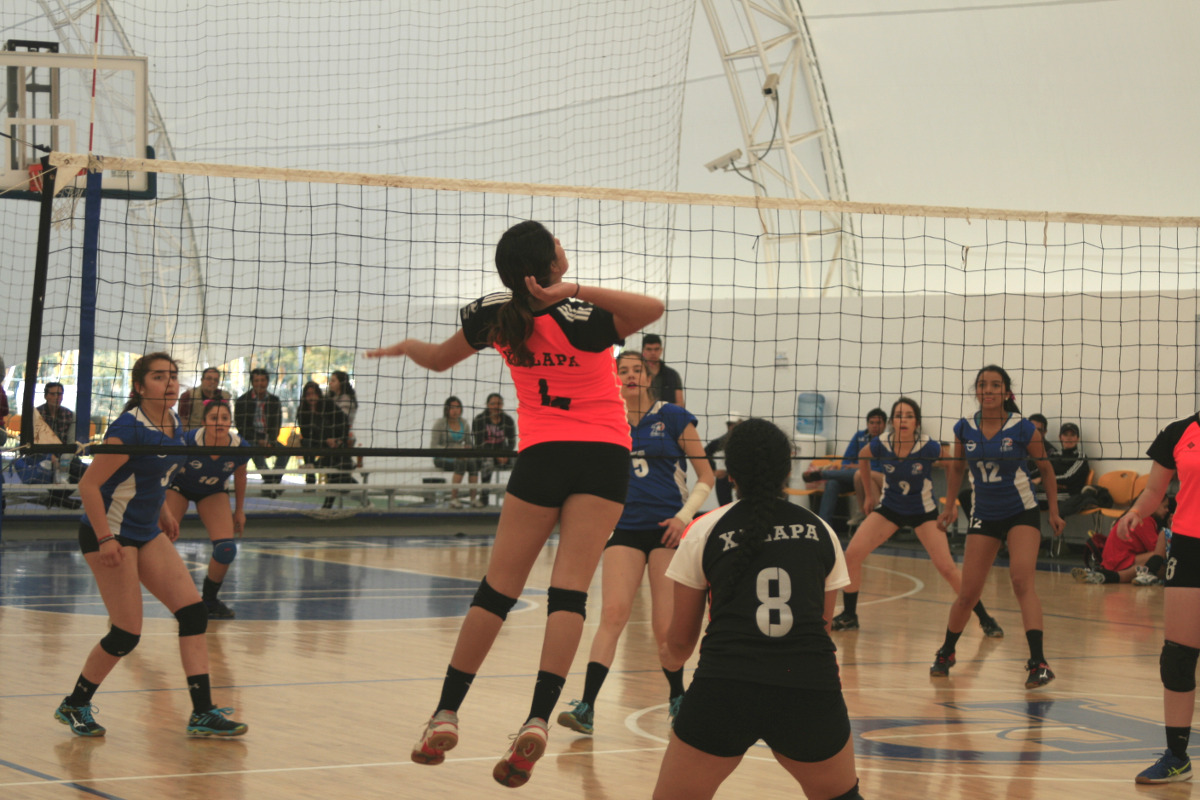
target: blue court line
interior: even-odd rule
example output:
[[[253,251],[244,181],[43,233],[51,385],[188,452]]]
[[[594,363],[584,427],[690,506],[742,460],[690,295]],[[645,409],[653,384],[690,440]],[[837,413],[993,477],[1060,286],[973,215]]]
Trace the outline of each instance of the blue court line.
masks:
[[[62,779],[1,759],[0,765],[42,780],[49,781],[68,788],[72,788],[85,793],[109,800],[124,800],[124,798],[72,782],[66,782]]]

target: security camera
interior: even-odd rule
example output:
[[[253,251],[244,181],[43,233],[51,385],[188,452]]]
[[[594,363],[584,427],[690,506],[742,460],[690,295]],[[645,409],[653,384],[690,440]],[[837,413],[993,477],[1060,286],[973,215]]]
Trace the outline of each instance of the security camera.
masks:
[[[779,82],[779,75],[775,73],[772,73],[767,76],[762,88],[762,94],[766,97],[771,97],[776,96]]]
[[[741,150],[737,149],[715,159],[709,162],[705,165],[709,172],[713,172],[720,170],[727,170],[743,155]]]

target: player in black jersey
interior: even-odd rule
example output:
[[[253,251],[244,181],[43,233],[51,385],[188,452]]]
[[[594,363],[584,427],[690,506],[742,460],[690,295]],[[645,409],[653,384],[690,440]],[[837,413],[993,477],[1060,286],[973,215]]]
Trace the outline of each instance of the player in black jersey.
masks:
[[[808,509],[786,502],[783,489],[791,469],[791,443],[775,425],[763,419],[750,419],[731,432],[726,448],[727,469],[740,499],[699,518],[687,529],[666,575],[675,581],[674,616],[659,655],[667,669],[679,669],[694,651],[705,614],[705,600],[711,598],[709,620],[693,681],[684,697],[660,771],[653,798],[711,798],[741,760],[746,750],[761,738],[811,800],[860,800],[849,720],[841,689],[835,646],[828,632],[837,590],[850,582],[841,548],[830,526]]]

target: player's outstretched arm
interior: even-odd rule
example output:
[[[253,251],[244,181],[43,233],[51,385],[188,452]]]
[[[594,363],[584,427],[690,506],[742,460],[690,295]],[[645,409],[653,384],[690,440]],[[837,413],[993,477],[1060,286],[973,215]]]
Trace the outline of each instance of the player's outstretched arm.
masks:
[[[369,351],[364,354],[367,358],[374,358],[404,356],[408,358],[420,366],[438,372],[445,371],[477,352],[467,341],[461,329],[442,343],[435,344],[415,339],[407,339],[393,345]]]

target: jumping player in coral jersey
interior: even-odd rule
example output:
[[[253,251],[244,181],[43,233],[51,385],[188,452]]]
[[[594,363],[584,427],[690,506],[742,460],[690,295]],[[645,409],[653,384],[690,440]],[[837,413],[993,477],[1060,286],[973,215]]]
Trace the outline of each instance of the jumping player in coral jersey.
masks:
[[[493,778],[507,787],[523,786],[547,744],[547,720],[560,694],[581,638],[588,588],[609,535],[622,512],[628,480],[631,441],[611,347],[661,316],[664,306],[656,298],[562,281],[570,263],[560,243],[542,224],[528,220],[512,227],[500,238],[495,255],[497,270],[509,293],[490,294],[461,309],[462,329],[440,344],[411,339],[366,353],[367,357],[406,356],[421,366],[441,372],[492,345],[507,361],[518,398],[520,453],[510,478],[488,567],[461,627],[436,709],[411,757],[417,764],[440,764],[459,739],[457,713],[506,616],[519,597],[535,560],[557,523],[560,540],[547,593],[547,626],[530,712],[509,749],[493,770]]]

